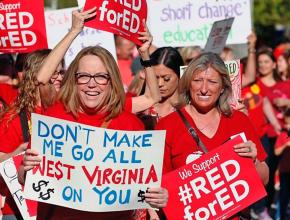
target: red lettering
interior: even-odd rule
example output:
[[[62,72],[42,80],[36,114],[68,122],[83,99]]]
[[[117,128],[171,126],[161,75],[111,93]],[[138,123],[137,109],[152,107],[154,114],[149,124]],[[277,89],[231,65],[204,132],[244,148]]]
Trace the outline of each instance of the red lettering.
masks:
[[[63,164],[63,167],[66,167],[68,172],[67,173],[67,179],[70,180],[71,176],[71,170],[76,168],[74,167],[76,166],[65,164]]]
[[[109,176],[112,174],[113,170],[110,168],[106,169],[105,168],[103,175],[103,179],[102,184],[107,184],[105,183],[110,184]]]
[[[92,175],[91,176],[89,172],[84,165],[83,167],[82,165],[82,168],[87,178],[90,183],[91,184],[92,184],[94,180],[99,167],[97,166],[96,166]]]
[[[121,181],[121,172],[122,171],[118,170],[114,172],[112,176],[112,182],[115,184],[119,184]]]
[[[151,165],[149,173],[145,181],[145,184],[148,184],[152,179],[152,182],[154,182],[158,181],[157,175],[155,170],[154,165]]]

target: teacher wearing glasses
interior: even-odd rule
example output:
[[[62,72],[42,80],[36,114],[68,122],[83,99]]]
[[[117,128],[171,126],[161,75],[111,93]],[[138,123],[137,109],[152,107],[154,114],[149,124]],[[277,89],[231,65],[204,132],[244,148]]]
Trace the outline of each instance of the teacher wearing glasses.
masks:
[[[111,54],[105,49],[99,46],[93,46],[82,49],[70,65],[64,77],[56,102],[48,108],[45,114],[48,116],[93,126],[119,130],[144,130],[143,124],[135,115],[124,110],[125,94],[118,67],[116,62]],[[76,210],[49,204],[39,203],[37,213],[37,219],[109,219],[130,220],[134,219],[134,210],[111,212],[101,212],[95,213]],[[158,208],[166,206],[168,194],[166,190],[162,188],[148,188],[148,192],[145,195],[145,201],[153,207]],[[40,158],[35,150],[29,149],[25,153],[22,170],[25,172],[40,164]],[[139,49],[141,56],[144,60],[149,59],[149,47],[151,43],[151,37],[147,32],[143,32],[140,38],[144,43]],[[59,44],[65,44],[75,37],[72,29],[67,37]],[[51,53],[57,55],[56,51],[61,47],[58,45]],[[86,15],[86,12],[81,13]]]
[[[120,130],[142,130],[143,126],[142,122],[138,120],[136,116],[128,112],[123,110],[125,95],[117,65],[113,57],[106,49],[97,46],[84,48],[76,57],[69,67],[63,80],[63,84],[60,90],[58,101],[52,106],[47,109],[46,115],[53,117],[98,127],[103,127]],[[134,211],[109,212],[103,213],[94,213],[75,210],[43,203],[39,203],[37,215],[37,219],[89,219],[134,219]],[[165,189],[159,188],[149,189],[147,196],[147,202],[154,207],[164,207],[167,201],[167,193]],[[31,149],[28,149],[25,154],[23,163],[25,171],[32,169],[35,165],[39,164],[40,160],[38,153]]]

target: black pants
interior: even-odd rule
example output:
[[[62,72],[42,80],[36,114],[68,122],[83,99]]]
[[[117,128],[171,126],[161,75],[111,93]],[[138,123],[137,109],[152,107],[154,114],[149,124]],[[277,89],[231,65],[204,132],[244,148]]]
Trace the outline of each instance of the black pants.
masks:
[[[274,189],[275,181],[275,175],[279,162],[279,157],[277,157],[274,153],[274,148],[276,140],[276,138],[270,138],[270,147],[268,155],[267,161],[266,161],[269,167],[269,181],[266,188],[267,194],[268,194],[267,199],[267,204],[268,209],[270,209],[274,199],[275,193],[275,187]]]
[[[280,220],[285,220],[287,215],[288,201],[289,203],[290,197],[290,172],[285,172],[287,173],[280,173],[280,195],[279,199],[280,205]]]

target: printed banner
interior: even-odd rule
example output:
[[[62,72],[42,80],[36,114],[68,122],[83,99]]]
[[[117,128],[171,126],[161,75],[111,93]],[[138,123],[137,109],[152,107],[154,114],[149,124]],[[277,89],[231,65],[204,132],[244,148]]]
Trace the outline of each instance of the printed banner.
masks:
[[[207,40],[207,42],[204,49],[204,52],[212,52],[218,54],[220,54],[225,46],[226,41],[228,37],[228,35],[231,29],[234,19],[235,18],[229,18],[227,19],[226,19],[214,22]]]
[[[6,184],[24,220],[31,220],[36,219],[37,209],[37,203],[34,201],[28,200],[24,198],[23,192],[23,188],[18,181],[18,174],[17,169],[20,165],[22,161],[23,157],[23,154],[19,154],[0,163],[0,173]]]
[[[239,44],[247,42],[247,37],[251,32],[251,5],[250,0],[246,0],[242,1],[238,0],[226,0],[222,1],[212,0],[198,0],[200,1],[192,0],[148,0],[148,14],[149,28],[154,38],[154,45],[159,47],[166,46],[180,47],[198,45],[204,48],[213,23],[217,21],[232,17],[236,17],[226,43],[229,44]]]
[[[229,74],[232,87],[232,91],[233,91],[231,99],[229,101],[232,107],[236,107],[241,99],[242,80],[242,77],[240,69],[240,60],[234,60],[230,61],[225,61],[225,64],[227,68],[228,74]]]
[[[184,219],[191,220],[196,219],[203,220],[214,219],[216,220],[227,219],[233,215],[266,195],[264,187],[255,169],[253,161],[249,158],[241,157],[233,151],[233,145],[243,142],[241,135],[236,137],[226,143],[218,148],[206,154],[189,164],[163,176],[162,183],[163,187],[167,188],[169,192],[169,202],[164,210],[168,219],[182,220]]]
[[[45,27],[44,10],[44,1],[33,1],[33,5],[30,0],[2,0],[0,3],[0,32],[1,30],[0,39],[0,52],[9,53],[13,53],[17,52],[24,53],[31,52],[35,50],[40,49],[47,48],[46,31]]]
[[[67,52],[65,56],[65,63],[67,67],[75,57],[78,52],[85,47],[97,45],[101,46],[111,52],[112,55],[116,58],[116,53],[114,39],[113,34],[107,32],[86,27],[84,27],[83,31],[79,35],[73,42]],[[47,33],[47,37],[49,48],[54,48],[61,40],[67,33],[71,27],[72,17],[72,11],[78,8],[68,8],[66,9],[54,10],[45,12],[45,16]]]
[[[165,137],[165,131],[124,131],[105,129],[34,114],[32,114],[32,148],[38,151],[42,158],[41,165],[28,172],[26,177],[25,190],[25,196],[29,199],[85,211],[102,212],[111,211],[128,210],[151,207],[145,201],[144,193],[148,187],[159,187],[161,184],[162,166]]]
[[[85,10],[90,8],[97,7],[97,13],[96,17],[89,21],[85,23],[86,26],[103,30],[114,33],[123,37],[139,45],[143,44],[138,38],[139,36],[138,31],[145,31],[141,20],[147,20],[147,5],[146,0],[130,0],[120,1],[98,0],[100,1],[92,0],[86,0]]]

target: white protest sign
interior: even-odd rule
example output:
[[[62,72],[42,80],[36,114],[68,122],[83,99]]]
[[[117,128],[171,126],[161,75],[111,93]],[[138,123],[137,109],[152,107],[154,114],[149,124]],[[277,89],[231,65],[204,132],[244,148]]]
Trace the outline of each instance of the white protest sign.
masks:
[[[23,218],[24,219],[31,220],[36,219],[36,216],[32,216],[29,214],[27,204],[25,199],[23,195],[23,192],[22,187],[18,181],[18,174],[13,158],[10,158],[0,163],[0,173],[6,184],[7,185],[10,192]]]
[[[204,52],[212,52],[218,54],[220,54],[222,51],[224,47],[233,23],[234,19],[235,18],[230,18],[226,19],[214,22],[206,44],[204,50]]]
[[[239,101],[241,100],[242,80],[242,77],[240,69],[240,60],[233,60],[229,61],[225,61],[225,63],[228,73],[229,74],[232,87],[232,96],[229,101],[232,106],[235,107],[238,105],[239,105]]]
[[[148,187],[159,187],[161,183],[163,156],[165,137],[165,131],[120,131],[94,127],[86,125],[34,114],[32,116],[32,137],[31,146],[40,153],[42,160],[41,165],[28,172],[26,177],[25,190],[25,196],[30,199],[84,211],[102,212],[111,211],[128,210],[151,207],[144,200],[144,193]]]
[[[231,17],[236,17],[227,41],[227,44],[238,44],[247,42],[247,37],[251,32],[251,7],[250,0],[225,0],[221,1],[213,0],[147,0],[148,8],[149,29],[154,37],[154,45],[159,47],[164,46],[171,46],[175,47],[199,45],[199,46],[204,47],[211,29],[212,24],[216,21]]]
[[[65,56],[65,60],[67,67],[75,57],[78,52],[84,47],[98,45],[103,47],[110,51],[112,55],[116,58],[116,52],[113,34],[108,32],[103,31],[84,27],[83,31],[79,35],[74,41],[68,50]],[[48,44],[49,48],[54,48],[67,33],[71,27],[71,22],[72,14],[73,9],[74,10],[78,8],[69,8],[67,9],[63,9],[50,11],[46,11],[45,14],[46,25],[47,35]]]
[[[186,65],[182,66],[180,66],[180,79],[182,77],[188,66]]]
[[[85,3],[85,0],[77,0],[79,8],[80,8],[84,7]]]

